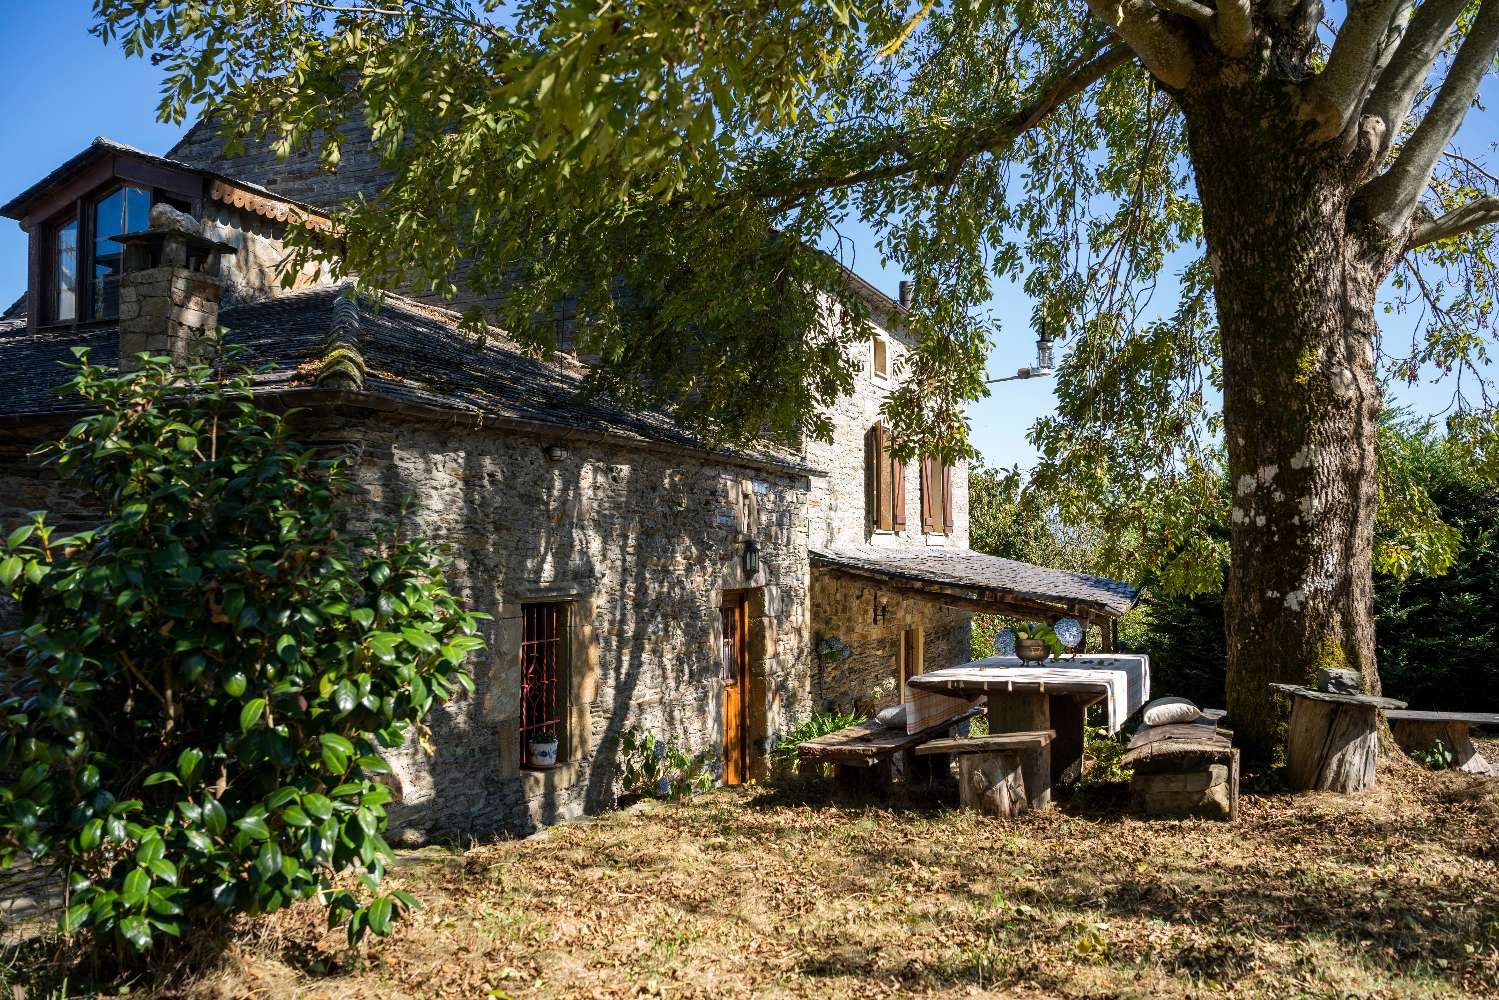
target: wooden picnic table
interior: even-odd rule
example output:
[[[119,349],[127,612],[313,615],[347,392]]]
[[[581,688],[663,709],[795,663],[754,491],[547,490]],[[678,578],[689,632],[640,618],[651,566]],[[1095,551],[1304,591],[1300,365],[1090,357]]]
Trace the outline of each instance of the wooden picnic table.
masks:
[[[1049,806],[1053,784],[1081,777],[1086,708],[1107,698],[1111,705],[1109,727],[1113,731],[1148,697],[1148,661],[1143,657],[1089,657],[1078,660],[1060,660],[1043,667],[1010,666],[997,658],[934,671],[909,678],[907,683],[914,691],[988,698],[989,733],[999,735],[1052,731],[1056,736],[1044,744],[1029,746],[1019,751],[1026,796],[1033,810]],[[1139,660],[1134,677],[1121,667],[1109,667],[1109,660]]]

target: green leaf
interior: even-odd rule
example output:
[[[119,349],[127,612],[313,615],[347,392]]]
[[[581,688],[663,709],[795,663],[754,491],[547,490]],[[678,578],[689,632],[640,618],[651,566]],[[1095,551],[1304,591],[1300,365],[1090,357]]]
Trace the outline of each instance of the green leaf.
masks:
[[[121,921],[119,925],[120,933],[131,946],[138,952],[144,952],[150,947],[152,935],[150,925],[144,917],[138,916],[130,916]]]
[[[129,872],[123,881],[121,891],[121,899],[128,906],[134,907],[143,902],[150,886],[150,878],[146,869],[137,866]]]
[[[223,833],[227,827],[227,817],[224,809],[217,799],[211,796],[205,796],[203,804],[203,818],[204,826],[211,835],[216,837]]]
[[[10,586],[21,573],[25,563],[20,556],[10,556],[0,561],[0,585]]]
[[[265,698],[254,698],[245,704],[240,713],[239,720],[241,731],[248,731],[258,722],[266,707]]]
[[[373,900],[369,906],[367,919],[370,929],[379,936],[388,936],[391,931],[392,904],[390,899],[384,895]]]
[[[248,685],[248,680],[243,672],[237,671],[226,676],[223,682],[223,690],[231,697],[236,698],[240,697],[246,692]]]
[[[248,815],[236,821],[235,826],[255,839],[262,840],[269,838],[270,830],[263,817],[255,815]]]
[[[262,846],[255,859],[254,866],[262,879],[269,879],[280,872],[282,861],[282,854],[278,846],[272,841],[268,841]]]
[[[302,798],[302,806],[309,815],[319,820],[326,820],[333,812],[332,802],[326,797],[317,793],[305,793]]]
[[[144,780],[143,785],[148,787],[168,782],[181,785],[181,781],[177,775],[171,772],[165,771],[158,771],[152,773]]]
[[[69,906],[62,916],[59,925],[63,934],[73,934],[83,927],[91,908],[91,902],[80,902]]]
[[[285,633],[276,642],[276,654],[284,663],[291,663],[296,661],[299,651],[297,642],[294,636]]]

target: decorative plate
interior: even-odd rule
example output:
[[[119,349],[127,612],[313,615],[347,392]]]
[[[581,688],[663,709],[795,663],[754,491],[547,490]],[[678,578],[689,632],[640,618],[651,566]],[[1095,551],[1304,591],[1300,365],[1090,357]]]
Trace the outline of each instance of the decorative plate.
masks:
[[[1016,638],[1013,630],[1007,628],[997,631],[994,637],[995,655],[1009,657],[1014,656],[1016,649]]]

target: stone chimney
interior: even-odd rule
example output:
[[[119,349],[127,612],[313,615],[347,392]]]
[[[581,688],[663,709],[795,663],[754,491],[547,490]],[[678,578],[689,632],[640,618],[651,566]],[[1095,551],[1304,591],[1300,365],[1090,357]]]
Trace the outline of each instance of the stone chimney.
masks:
[[[901,306],[908,308],[910,307],[913,287],[913,282],[909,280],[903,280],[899,282],[898,301]]]
[[[220,254],[235,252],[235,247],[206,238],[195,219],[163,203],[152,207],[147,230],[112,237],[124,246],[123,272],[120,285],[119,330],[120,371],[140,369],[138,354],[166,355],[179,365],[194,361],[216,331],[222,282],[217,268]]]

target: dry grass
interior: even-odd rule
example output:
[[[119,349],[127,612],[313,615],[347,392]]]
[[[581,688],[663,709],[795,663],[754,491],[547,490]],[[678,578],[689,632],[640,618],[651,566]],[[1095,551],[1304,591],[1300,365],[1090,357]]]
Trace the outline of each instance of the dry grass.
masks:
[[[460,854],[428,851],[409,858],[393,878],[426,903],[392,938],[351,956],[311,910],[284,912],[241,941],[212,990],[220,995],[312,998],[738,996],[856,997],[1001,995],[1021,997],[1332,996],[1388,997],[1496,995],[1499,983],[1499,784],[1404,767],[1382,773],[1379,789],[1365,797],[1246,795],[1239,824],[1145,821],[1121,816],[1123,788],[1108,785],[1049,812],[1006,825],[955,811],[832,805],[819,786],[717,792],[683,806],[655,805]]]

